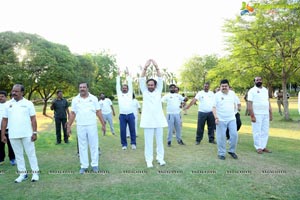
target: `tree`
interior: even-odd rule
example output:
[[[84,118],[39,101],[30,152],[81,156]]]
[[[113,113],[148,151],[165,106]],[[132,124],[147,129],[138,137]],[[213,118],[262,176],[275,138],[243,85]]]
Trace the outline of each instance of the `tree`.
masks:
[[[74,80],[74,66],[77,61],[66,46],[50,42],[37,35],[20,32],[21,33],[4,32],[0,34],[1,42],[1,52],[0,56],[1,60],[1,68],[5,69],[5,77],[10,80],[9,84],[21,83],[25,86],[27,98],[30,100],[34,92],[37,92],[42,98],[44,102],[43,114],[46,115],[47,100],[55,93],[58,88],[67,88]]]
[[[216,55],[207,55],[202,57],[200,56],[195,56],[191,58],[183,65],[183,69],[181,70],[180,75],[182,83],[182,86],[187,89],[193,91],[198,91],[204,84],[204,83],[208,81],[207,78],[208,71],[213,68],[217,66],[218,62],[218,59]]]
[[[95,94],[99,94],[100,92],[104,92],[107,96],[111,96],[116,93],[115,92],[116,82],[117,71],[117,67],[116,60],[114,55],[111,55],[104,51],[101,52],[96,54],[89,54],[89,56],[91,56],[92,61],[96,68],[95,73],[94,83],[91,88],[92,90]]]
[[[280,80],[284,95],[284,116],[286,120],[289,120],[289,114],[287,96],[287,84],[289,81],[300,68],[300,32],[300,8],[299,1],[293,1],[290,3],[286,0],[279,0],[281,1],[271,2],[260,1],[256,10],[256,14],[257,15],[245,18],[240,16],[233,20],[229,20],[225,25],[225,31],[230,34],[228,39],[229,49],[231,52],[231,57],[241,63],[246,63],[240,68],[246,71],[249,67],[257,69],[257,74],[261,73],[263,78],[267,81],[267,86],[271,87],[274,81]]]

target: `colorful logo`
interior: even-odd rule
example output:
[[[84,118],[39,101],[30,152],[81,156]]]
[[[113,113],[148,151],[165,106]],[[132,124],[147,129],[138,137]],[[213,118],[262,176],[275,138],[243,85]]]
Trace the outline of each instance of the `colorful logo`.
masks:
[[[242,8],[239,10],[242,10],[240,14],[241,14],[241,16],[245,15],[246,14],[252,14],[254,12],[254,8],[245,2],[242,2]]]

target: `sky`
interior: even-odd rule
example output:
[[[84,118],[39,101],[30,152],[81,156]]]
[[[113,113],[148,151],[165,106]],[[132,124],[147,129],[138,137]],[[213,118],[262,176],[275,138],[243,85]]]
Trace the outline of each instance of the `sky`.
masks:
[[[0,0],[0,32],[8,31],[33,33],[41,36],[50,41],[68,46],[72,53],[82,54],[87,53],[95,53],[105,50],[116,57],[117,65],[122,69],[128,67],[130,71],[137,71],[139,66],[144,66],[145,62],[150,58],[154,59],[161,68],[166,68],[171,72],[177,73],[187,60],[196,55],[202,56],[211,54],[224,55],[224,39],[221,28],[225,19],[233,18],[239,14],[242,0]]]

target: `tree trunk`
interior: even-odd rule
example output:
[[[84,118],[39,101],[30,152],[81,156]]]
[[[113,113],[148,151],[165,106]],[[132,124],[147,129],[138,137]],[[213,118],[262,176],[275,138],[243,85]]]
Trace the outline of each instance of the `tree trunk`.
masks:
[[[289,114],[289,110],[288,105],[289,105],[287,95],[287,80],[284,76],[284,78],[282,78],[282,84],[283,98],[283,102],[284,118],[286,120],[290,120]]]
[[[46,112],[47,108],[47,103],[48,99],[45,98],[44,100],[43,111],[43,115],[46,116],[47,116]]]

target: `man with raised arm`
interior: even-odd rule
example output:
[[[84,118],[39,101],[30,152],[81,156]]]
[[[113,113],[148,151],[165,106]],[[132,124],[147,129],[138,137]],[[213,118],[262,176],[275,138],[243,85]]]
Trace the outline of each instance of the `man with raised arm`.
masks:
[[[140,80],[139,81],[140,87],[143,97],[143,102],[141,118],[140,127],[144,128],[145,148],[145,158],[148,169],[153,167],[153,138],[155,133],[156,138],[157,152],[156,159],[158,163],[162,166],[166,164],[164,160],[163,132],[163,127],[167,127],[167,122],[163,112],[161,98],[163,87],[163,82],[160,71],[157,64],[153,59],[149,59],[146,63],[142,71]],[[158,78],[157,82],[155,79],[151,78],[146,81],[146,72],[148,68],[152,63],[155,68],[157,73]]]

